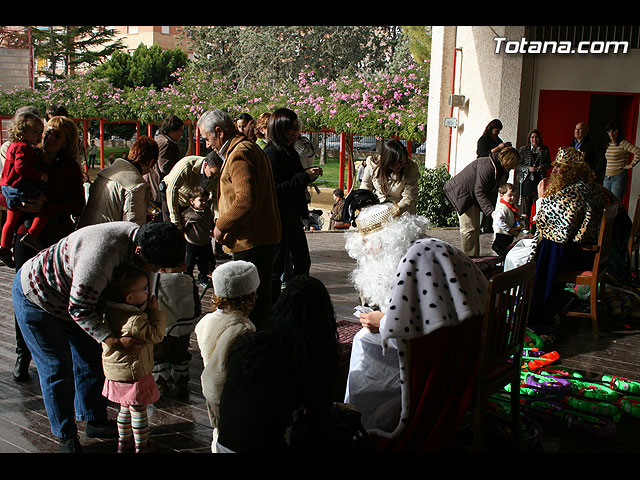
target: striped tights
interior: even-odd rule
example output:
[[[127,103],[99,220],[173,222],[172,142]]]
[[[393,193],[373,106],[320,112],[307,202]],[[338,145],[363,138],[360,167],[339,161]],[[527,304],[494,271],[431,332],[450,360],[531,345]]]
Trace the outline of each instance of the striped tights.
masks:
[[[117,418],[117,423],[119,435],[119,442],[124,443],[131,443],[131,437],[133,436],[134,443],[137,451],[146,449],[148,437],[148,424],[147,409],[146,405],[139,406],[129,405],[121,405]]]

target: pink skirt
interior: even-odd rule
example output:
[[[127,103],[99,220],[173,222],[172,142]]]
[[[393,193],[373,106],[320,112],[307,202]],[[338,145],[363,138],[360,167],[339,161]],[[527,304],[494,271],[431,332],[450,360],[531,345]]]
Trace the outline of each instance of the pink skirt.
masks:
[[[108,400],[123,405],[147,405],[156,402],[160,397],[160,393],[152,374],[149,374],[135,381],[129,382],[112,381],[106,378],[102,393]]]

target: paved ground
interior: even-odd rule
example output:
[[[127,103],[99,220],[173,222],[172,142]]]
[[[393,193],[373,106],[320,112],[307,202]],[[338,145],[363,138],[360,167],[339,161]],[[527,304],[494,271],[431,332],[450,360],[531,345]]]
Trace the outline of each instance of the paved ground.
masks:
[[[12,377],[15,344],[10,286],[14,273],[5,266],[0,266],[0,453],[38,452],[43,453],[57,452],[57,445],[50,432],[34,368],[30,369],[34,379],[25,383],[16,383]],[[190,345],[192,351],[190,393],[186,399],[162,398],[149,409],[151,444],[153,451],[163,453],[204,453],[210,450],[211,431],[199,382],[202,364],[194,338]],[[637,328],[619,329],[619,325],[603,326],[603,333],[597,341],[592,338],[589,325],[584,322],[576,321],[567,328],[566,336],[554,346],[560,355],[560,363],[566,367],[579,369],[591,376],[607,373],[634,379],[640,378],[640,336]],[[312,260],[312,274],[324,282],[331,295],[338,319],[354,320],[352,313],[359,299],[348,279],[348,274],[353,268],[353,260],[349,258],[344,249],[344,233],[310,232],[308,236]],[[592,452],[596,453],[617,452],[640,452],[640,438],[637,419],[627,416],[619,423],[618,432],[614,439],[604,442],[597,442],[585,436],[571,432],[560,426],[544,428],[543,452]],[[87,452],[106,453],[115,451],[115,441],[90,439],[81,433],[81,440]],[[459,247],[458,229],[436,229],[429,233]],[[481,241],[481,255],[490,254],[491,235],[483,235]],[[208,295],[204,299],[203,312],[210,311]],[[112,408],[109,415],[115,419],[116,410]]]

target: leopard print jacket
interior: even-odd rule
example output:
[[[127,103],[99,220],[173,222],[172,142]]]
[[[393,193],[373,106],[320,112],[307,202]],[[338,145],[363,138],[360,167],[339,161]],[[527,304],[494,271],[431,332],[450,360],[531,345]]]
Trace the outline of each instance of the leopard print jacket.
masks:
[[[579,181],[550,196],[541,199],[540,209],[536,216],[536,235],[532,247],[530,259],[535,258],[536,248],[541,239],[544,238],[560,244],[577,243],[581,244],[597,242],[603,211],[608,202],[606,197],[601,189],[583,182]]]

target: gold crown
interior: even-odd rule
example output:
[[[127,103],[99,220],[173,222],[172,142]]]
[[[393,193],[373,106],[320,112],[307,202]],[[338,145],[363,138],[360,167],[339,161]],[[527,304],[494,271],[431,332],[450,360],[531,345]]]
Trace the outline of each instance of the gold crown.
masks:
[[[585,160],[583,152],[572,147],[559,147],[557,155],[554,164],[561,165],[583,165]]]

